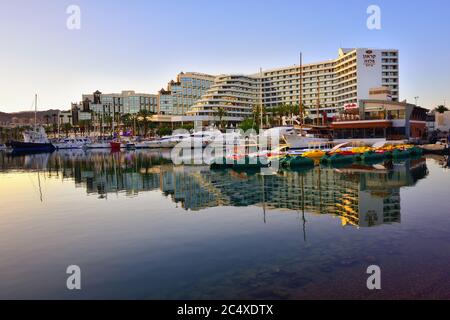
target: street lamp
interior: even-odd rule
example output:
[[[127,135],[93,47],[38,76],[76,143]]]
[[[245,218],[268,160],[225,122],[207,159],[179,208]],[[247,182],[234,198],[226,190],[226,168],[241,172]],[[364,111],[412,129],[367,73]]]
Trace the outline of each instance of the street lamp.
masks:
[[[417,105],[419,97],[420,96],[416,96],[415,98],[414,96],[415,101],[415,105]]]

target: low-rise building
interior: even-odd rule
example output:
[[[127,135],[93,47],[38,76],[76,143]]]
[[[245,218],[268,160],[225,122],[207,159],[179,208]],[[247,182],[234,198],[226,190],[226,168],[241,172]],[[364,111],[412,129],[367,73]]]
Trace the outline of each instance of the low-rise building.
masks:
[[[84,112],[91,112],[105,116],[113,116],[113,114],[136,114],[143,110],[154,113],[157,113],[158,103],[158,96],[154,94],[141,93],[137,93],[131,90],[123,91],[120,93],[114,93],[104,94],[97,90],[97,91],[92,94],[82,94],[82,108]]]
[[[447,132],[450,131],[450,111],[446,111],[442,113],[435,112],[435,128],[436,130],[445,131]]]
[[[426,120],[428,109],[422,108],[416,105],[405,102],[390,101],[388,92],[386,91],[384,96],[374,95],[370,95],[368,99],[364,99],[360,100],[358,105],[353,106],[335,116],[331,124],[335,138],[386,138],[390,140],[395,140],[415,138],[422,138],[426,133]]]

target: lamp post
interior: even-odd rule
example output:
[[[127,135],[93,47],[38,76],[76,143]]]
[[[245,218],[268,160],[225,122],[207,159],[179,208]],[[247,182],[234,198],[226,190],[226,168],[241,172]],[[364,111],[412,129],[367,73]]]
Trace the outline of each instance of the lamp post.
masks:
[[[416,107],[418,102],[419,97],[420,96],[416,96],[415,98],[414,96],[415,102]]]

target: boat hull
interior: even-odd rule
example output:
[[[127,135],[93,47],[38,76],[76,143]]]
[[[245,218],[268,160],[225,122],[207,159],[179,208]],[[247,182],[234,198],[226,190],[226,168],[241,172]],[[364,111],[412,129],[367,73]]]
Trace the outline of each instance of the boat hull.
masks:
[[[111,148],[111,147],[110,143],[106,142],[104,143],[100,143],[101,142],[97,143],[92,143],[85,146],[85,148],[90,149],[107,149]]]
[[[33,152],[51,152],[55,150],[55,148],[53,144],[49,143],[34,143],[18,141],[11,141],[10,145],[14,152],[15,151],[24,152],[28,151]]]
[[[110,142],[111,150],[114,151],[120,151],[121,147],[121,143],[119,142]]]

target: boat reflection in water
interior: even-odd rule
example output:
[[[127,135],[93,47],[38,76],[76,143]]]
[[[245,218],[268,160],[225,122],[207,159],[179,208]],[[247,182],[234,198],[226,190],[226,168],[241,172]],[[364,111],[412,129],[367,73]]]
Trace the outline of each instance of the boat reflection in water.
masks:
[[[272,175],[262,175],[258,172],[236,171],[231,169],[214,171],[205,166],[174,166],[170,160],[170,151],[136,151],[113,153],[109,151],[62,150],[51,154],[40,154],[15,157],[1,153],[0,170],[37,170],[45,172],[46,176],[57,179],[72,179],[77,186],[85,187],[88,194],[98,195],[100,199],[107,198],[109,193],[123,192],[130,196],[137,196],[144,192],[158,190],[186,210],[197,211],[207,208],[219,206],[260,206],[264,213],[268,210],[291,210],[303,214],[325,214],[339,217],[343,225],[366,227],[400,222],[400,188],[413,185],[428,174],[425,158],[409,159],[402,162],[387,162],[379,164],[355,164],[342,168],[318,167],[300,171],[280,171]]]

